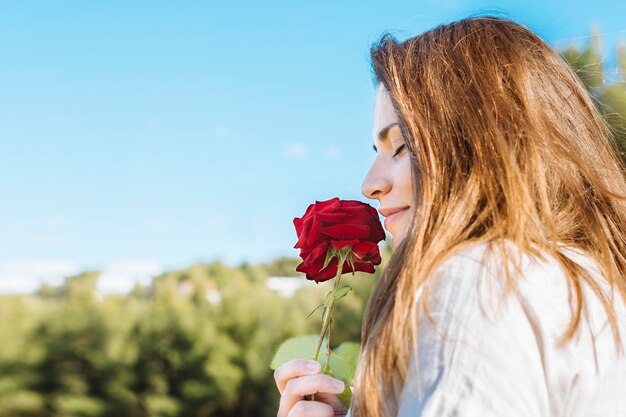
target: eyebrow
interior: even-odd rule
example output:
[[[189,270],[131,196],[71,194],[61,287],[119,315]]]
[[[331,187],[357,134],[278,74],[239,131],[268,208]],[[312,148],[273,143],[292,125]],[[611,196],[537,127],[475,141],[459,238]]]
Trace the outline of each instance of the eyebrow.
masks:
[[[378,135],[378,139],[380,142],[384,142],[387,138],[388,133],[391,128],[397,125],[399,125],[399,123],[395,122],[388,125],[379,131]],[[377,151],[376,145],[372,145],[373,148],[376,153]]]

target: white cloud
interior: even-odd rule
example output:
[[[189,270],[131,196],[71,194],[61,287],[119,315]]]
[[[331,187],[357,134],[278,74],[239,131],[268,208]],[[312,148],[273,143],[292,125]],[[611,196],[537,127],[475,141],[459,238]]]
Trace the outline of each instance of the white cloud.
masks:
[[[302,144],[290,144],[283,147],[284,152],[287,156],[297,158],[305,156],[308,152],[306,147]]]
[[[67,225],[67,221],[64,217],[52,214],[48,214],[40,219],[40,224],[45,228],[54,230],[63,228]]]
[[[221,214],[217,214],[209,217],[202,223],[201,227],[205,230],[214,235],[224,235],[230,232],[231,226],[229,223],[229,217]]]
[[[221,124],[217,124],[212,127],[212,134],[217,137],[223,137],[227,136],[230,132],[230,130],[227,125]]]
[[[44,283],[56,286],[62,285],[66,277],[79,274],[81,270],[76,263],[65,261],[34,260],[19,262],[8,262],[0,264],[0,293],[17,294],[34,293]],[[149,285],[154,277],[163,273],[163,268],[159,262],[145,260],[126,260],[112,263],[106,266],[99,276],[96,286],[97,291],[101,293],[126,293],[132,290],[137,282],[142,285]]]
[[[144,227],[150,231],[161,232],[171,232],[183,230],[185,225],[181,219],[175,216],[167,214],[157,214],[147,217],[144,221]]]
[[[28,293],[36,291],[43,282],[47,283],[51,285],[61,285],[65,277],[77,274],[80,270],[77,264],[69,261],[33,260],[32,261],[12,262],[0,263],[0,293]]]
[[[38,279],[31,276],[15,275],[11,275],[3,273],[0,277],[0,293],[5,294],[26,294],[35,292],[40,286],[40,282]]]
[[[53,247],[59,247],[67,245],[67,240],[61,236],[51,235],[37,235],[24,238],[25,242],[36,246]]]
[[[339,151],[336,147],[332,146],[329,146],[324,152],[324,158],[328,160],[333,160],[338,159],[340,155]]]
[[[309,155],[309,150],[305,144],[299,143],[291,143],[283,146],[283,153],[288,156],[292,158],[301,158]],[[340,158],[340,152],[338,148],[334,146],[329,146],[322,151],[321,154],[316,154],[320,156],[326,160],[334,160]]]
[[[143,260],[126,260],[112,263],[105,268],[101,273],[97,283],[97,290],[101,293],[126,293],[132,290],[137,283],[144,285],[149,285],[154,277],[160,275],[163,271],[161,264],[155,261]]]

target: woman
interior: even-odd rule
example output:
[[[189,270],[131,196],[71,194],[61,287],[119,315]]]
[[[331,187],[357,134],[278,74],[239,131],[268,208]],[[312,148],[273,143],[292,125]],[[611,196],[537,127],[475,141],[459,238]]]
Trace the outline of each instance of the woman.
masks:
[[[481,416],[626,416],[626,359],[624,354],[626,318],[626,173],[612,144],[613,137],[576,74],[539,37],[520,24],[494,17],[470,18],[440,26],[400,43],[386,34],[371,50],[373,67],[378,84],[374,118],[374,147],[377,156],[361,188],[366,197],[378,200],[387,230],[393,235],[394,254],[367,303],[362,332],[362,349],[349,412],[353,417],[386,416],[458,417]],[[306,368],[307,360],[293,360],[276,369],[275,380],[282,395],[278,416],[324,416],[347,414],[335,395],[344,389],[334,378]],[[305,401],[303,396],[314,393],[316,401]]]

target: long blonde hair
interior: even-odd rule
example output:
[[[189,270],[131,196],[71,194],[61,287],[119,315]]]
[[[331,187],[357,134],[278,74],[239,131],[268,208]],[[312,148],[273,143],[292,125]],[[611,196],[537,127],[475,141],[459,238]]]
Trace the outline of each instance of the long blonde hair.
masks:
[[[579,326],[583,307],[582,286],[587,283],[604,304],[619,351],[621,338],[611,301],[591,276],[564,254],[558,242],[583,251],[594,260],[609,283],[626,302],[626,171],[620,162],[611,130],[596,109],[583,84],[567,63],[538,36],[521,24],[496,17],[472,17],[440,26],[402,42],[386,33],[370,48],[375,79],[388,90],[400,120],[400,127],[410,152],[413,179],[416,189],[413,219],[408,235],[394,253],[368,301],[362,328],[362,348],[351,410],[354,417],[387,416],[393,413],[384,399],[396,394],[388,391],[394,372],[405,382],[410,355],[418,336],[405,315],[419,315],[415,292],[424,283],[423,309],[427,311],[428,280],[447,257],[471,244],[484,243],[508,250],[501,242],[508,241],[536,256],[547,253],[558,260],[566,272],[572,297],[572,319],[561,339],[561,345],[573,339]],[[515,279],[506,272],[506,287],[515,289]]]

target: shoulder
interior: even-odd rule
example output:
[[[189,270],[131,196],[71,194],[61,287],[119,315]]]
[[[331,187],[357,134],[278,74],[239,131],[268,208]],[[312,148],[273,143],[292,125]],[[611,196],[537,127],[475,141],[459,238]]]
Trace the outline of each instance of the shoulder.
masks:
[[[506,284],[500,272],[503,262],[509,259],[489,244],[478,244],[461,249],[445,261],[433,276],[426,304],[433,322],[427,320],[423,309],[418,310],[416,356],[410,362],[409,377],[400,400],[401,415],[411,415],[408,410],[423,409],[424,415],[456,415],[453,413],[473,409],[477,414],[497,409],[499,415],[531,416],[548,415],[550,406],[545,384],[546,378],[542,345],[546,338],[541,327],[536,326],[535,317],[530,317],[515,297],[504,298]],[[534,258],[520,252],[523,276],[534,273]]]
[[[469,271],[481,275],[487,274],[496,275],[503,273],[505,267],[515,265],[519,267],[518,273],[523,276],[546,275],[552,275],[559,267],[555,259],[537,248],[532,251],[524,250],[509,239],[501,239],[496,241],[476,243],[468,242],[461,246],[443,262],[439,270],[447,274],[464,271],[467,276]]]
[[[454,300],[463,301],[469,309],[472,302],[482,304],[492,304],[495,309],[502,308],[503,303],[512,302],[509,298],[513,295],[530,301],[549,302],[560,305],[568,297],[567,280],[564,272],[556,260],[540,252],[532,253],[521,249],[511,241],[504,240],[497,242],[470,244],[462,247],[444,261],[430,279],[428,295],[436,299],[446,300],[446,304]]]
[[[459,250],[443,262],[431,279],[428,294],[428,304],[437,314],[445,316],[454,315],[451,305],[461,304],[457,313],[470,317],[473,310],[479,310],[478,318],[495,322],[524,318],[531,324],[536,335],[554,339],[558,339],[569,326],[575,304],[567,275],[560,262],[549,254],[538,250],[532,252],[521,249],[511,241],[503,240],[496,244],[484,243],[469,245]],[[582,282],[582,294],[585,305],[583,318],[594,332],[599,332],[607,328],[607,316],[599,299],[587,283]],[[586,270],[602,292],[609,295],[610,287],[605,278],[599,274],[596,263],[579,251],[568,248],[562,248],[563,253]],[[626,309],[617,296],[615,308],[618,315],[623,313]],[[422,291],[421,287],[418,292],[418,299]],[[626,318],[621,317],[623,325]]]
[[[524,250],[509,240],[503,239],[498,241],[462,246],[443,262],[432,278],[439,291],[450,291],[450,287],[462,287],[471,294],[482,286],[491,288],[491,297],[503,298],[507,289],[513,286],[519,289],[519,295],[523,297],[536,298],[560,303],[564,294],[567,298],[568,281],[566,273],[559,261],[540,249]],[[607,282],[598,274],[595,262],[580,252],[573,249],[563,248],[563,253],[590,272],[599,285]],[[488,294],[475,294],[483,297]]]
[[[445,321],[454,328],[454,332],[487,330],[494,331],[499,324],[506,324],[506,328],[511,328],[511,321],[523,319],[554,320],[558,317],[566,317],[568,295],[567,280],[554,259],[537,256],[521,250],[509,240],[496,243],[486,243],[472,244],[459,249],[442,263],[423,288],[418,289],[417,299],[427,302],[428,309],[437,318]],[[534,309],[548,308],[549,304],[555,307],[548,315],[530,311]],[[458,322],[454,327],[452,321]]]
[[[500,303],[517,302],[523,310],[534,309],[537,315],[536,319],[545,321],[554,320],[557,327],[569,321],[574,304],[572,298],[574,290],[570,288],[567,274],[561,263],[552,256],[538,249],[531,251],[523,250],[510,240],[503,239],[497,242],[471,244],[461,248],[444,261],[432,278],[436,295],[444,297],[458,297]],[[596,262],[579,250],[558,244],[562,253],[588,273],[598,291],[609,297],[613,291],[606,278],[600,272]],[[600,300],[587,281],[581,280],[581,292],[585,306],[585,317],[597,332],[606,327],[606,313],[602,311]],[[614,307],[622,325],[626,319],[626,304],[615,294]],[[514,300],[508,300],[508,294],[514,295]],[[518,291],[509,291],[513,285]]]
[[[588,398],[619,361],[615,355],[606,355],[613,341],[599,302],[588,289],[583,288],[586,305],[580,331],[571,344],[560,346],[558,342],[572,320],[571,296],[565,272],[557,260],[546,255],[539,256],[521,250],[510,241],[500,245],[479,244],[465,247],[446,260],[432,277],[431,288],[426,301],[435,325],[425,319],[421,309],[417,320],[418,338],[413,364],[421,370],[410,372],[420,387],[432,387],[432,394],[462,396],[484,403],[494,400],[490,393],[497,393],[510,404],[536,404],[528,415],[546,415],[559,409],[568,409],[570,398]],[[594,261],[575,251],[567,255],[586,268],[601,282]],[[518,292],[508,292],[504,269],[511,266]],[[626,316],[620,316],[622,329],[626,321]],[[508,406],[503,403],[497,406],[504,411]]]

